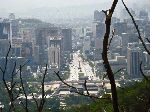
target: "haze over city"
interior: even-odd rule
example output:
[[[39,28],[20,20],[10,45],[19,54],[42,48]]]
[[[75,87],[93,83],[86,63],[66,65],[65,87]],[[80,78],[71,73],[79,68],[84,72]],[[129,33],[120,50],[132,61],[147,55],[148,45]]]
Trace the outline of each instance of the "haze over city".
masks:
[[[97,0],[0,0],[0,82],[0,112],[149,112],[150,110],[150,29],[150,5],[149,0],[123,0]]]
[[[113,0],[76,0],[1,0],[0,9],[0,16],[7,17],[9,13],[13,13],[12,12],[16,14],[16,17],[33,18],[37,18],[41,19],[45,21],[49,21],[49,19],[56,18],[66,18],[64,19],[81,18],[90,17],[94,14],[92,12],[97,9],[100,10],[106,9],[111,5],[111,1]],[[138,4],[136,4],[140,2],[140,0],[135,0],[133,1],[129,0],[124,1],[129,5],[129,7],[134,6],[135,8],[140,7],[145,7],[148,11],[149,9],[148,5],[147,7],[148,0],[142,0],[142,3]],[[120,4],[119,2],[118,8],[121,8],[122,6],[121,2]]]

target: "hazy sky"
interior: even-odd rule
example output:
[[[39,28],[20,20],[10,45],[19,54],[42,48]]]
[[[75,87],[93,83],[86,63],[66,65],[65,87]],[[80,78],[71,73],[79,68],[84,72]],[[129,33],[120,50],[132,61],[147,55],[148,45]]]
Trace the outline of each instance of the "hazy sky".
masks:
[[[89,4],[100,3],[104,1],[104,0],[0,0],[0,7],[7,10],[19,10],[23,9],[23,10],[27,9],[42,7],[56,7],[65,6],[80,5]],[[110,0],[105,0],[107,1],[112,1]]]
[[[113,1],[111,0],[0,0],[0,9],[10,10],[14,11],[19,10],[25,10],[34,8],[45,7],[53,7],[68,6],[77,5],[92,4],[107,2]],[[141,0],[139,0],[134,0],[134,2],[137,2]],[[145,1],[149,1],[147,0],[142,0],[142,2]],[[124,0],[127,1],[133,1],[131,0]]]
[[[110,8],[109,6],[110,6],[113,0],[0,0],[0,16],[5,16],[12,12],[13,12],[19,15],[19,14],[28,12],[28,13],[33,10],[31,9],[36,9],[46,7],[55,7],[57,8],[67,6],[76,6],[83,5],[94,4],[98,4],[99,6],[99,10],[105,8],[103,7]],[[141,0],[124,0],[125,2],[129,4],[131,2],[140,3],[141,6]],[[149,5],[148,1],[150,0],[142,0],[142,3],[148,3]],[[122,0],[118,0],[120,1]],[[107,6],[109,7],[106,7]]]

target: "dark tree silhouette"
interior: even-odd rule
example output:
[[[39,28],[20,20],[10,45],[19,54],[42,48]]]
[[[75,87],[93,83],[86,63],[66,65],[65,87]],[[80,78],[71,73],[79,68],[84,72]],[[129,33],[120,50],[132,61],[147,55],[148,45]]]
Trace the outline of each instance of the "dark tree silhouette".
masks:
[[[111,19],[115,9],[118,2],[118,0],[114,0],[110,9],[106,11],[102,11],[105,13],[106,17],[105,23],[106,27],[106,29],[103,41],[103,48],[102,57],[104,66],[106,70],[106,74],[108,77],[110,81],[111,87],[112,99],[114,112],[119,112],[118,101],[118,99],[117,94],[115,81],[114,77],[114,73],[112,71],[110,64],[108,60],[108,55],[107,57],[109,43],[110,29],[111,23]]]
[[[46,101],[46,96],[47,96],[44,89],[44,85],[45,79],[47,72],[47,67],[48,67],[46,63],[46,68],[44,74],[43,73],[43,78],[41,82],[42,96],[42,98],[38,101],[35,97],[33,93],[32,94],[33,100],[35,101],[37,109],[37,112],[42,112],[44,107],[44,105]]]

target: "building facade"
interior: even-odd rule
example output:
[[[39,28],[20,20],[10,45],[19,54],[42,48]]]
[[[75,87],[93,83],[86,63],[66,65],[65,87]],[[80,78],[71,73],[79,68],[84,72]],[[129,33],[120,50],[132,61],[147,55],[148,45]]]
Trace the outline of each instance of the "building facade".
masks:
[[[141,55],[141,51],[140,48],[136,47],[138,48],[132,48],[128,46],[127,53],[127,70],[128,74],[132,77],[130,78],[139,78],[140,76],[140,64],[141,58],[140,60]]]

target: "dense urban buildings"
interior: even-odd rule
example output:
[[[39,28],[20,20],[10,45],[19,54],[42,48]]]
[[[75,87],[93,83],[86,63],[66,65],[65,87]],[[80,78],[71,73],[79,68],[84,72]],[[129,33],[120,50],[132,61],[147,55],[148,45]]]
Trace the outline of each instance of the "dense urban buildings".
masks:
[[[101,97],[105,93],[110,94],[110,85],[108,79],[104,74],[106,74],[106,70],[104,67],[102,57],[103,43],[104,35],[106,30],[105,25],[105,15],[102,11],[94,10],[93,15],[92,21],[88,21],[88,18],[80,20],[80,22],[75,19],[71,21],[67,21],[67,24],[53,24],[41,21],[42,20],[28,18],[28,19],[17,18],[14,13],[10,13],[9,18],[0,19],[0,64],[1,68],[5,68],[6,57],[5,57],[8,52],[11,43],[11,48],[10,52],[8,56],[8,64],[6,72],[6,79],[9,83],[11,76],[9,75],[13,72],[15,73],[14,77],[18,80],[19,76],[18,68],[20,64],[21,65],[25,64],[23,68],[22,75],[27,84],[34,87],[35,86],[40,86],[39,81],[43,75],[45,69],[46,64],[48,65],[45,86],[46,90],[50,90],[49,97],[53,98],[54,97],[59,96],[62,105],[60,106],[65,106],[64,99],[68,95],[77,95],[76,92],[87,93],[86,89],[93,95]],[[124,18],[114,17],[112,19],[112,23],[110,36],[108,48],[108,59],[113,71],[115,74],[116,85],[121,87],[121,84],[125,85],[127,82],[141,80],[142,76],[140,70],[140,63],[143,62],[143,71],[146,75],[150,75],[150,57],[144,49],[132,22],[128,15],[124,14]],[[148,39],[150,39],[150,28],[149,13],[145,10],[141,10],[135,11],[132,9],[130,9],[132,14],[135,16],[135,19],[141,33],[141,36],[144,41],[147,48],[150,48],[150,44]],[[54,72],[58,72],[59,71],[60,75],[67,83],[72,85],[76,87],[77,89],[67,86],[63,84],[59,80]],[[0,72],[0,79],[2,79],[2,72]],[[85,79],[87,82],[87,88],[85,86]],[[17,66],[13,71],[12,66]],[[40,98],[38,91],[36,95]],[[29,95],[30,98],[33,99],[30,94]],[[82,21],[83,24],[79,24]],[[119,73],[117,71],[120,69]]]

